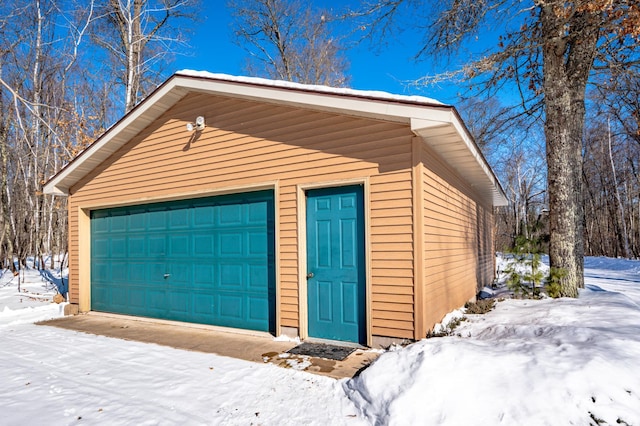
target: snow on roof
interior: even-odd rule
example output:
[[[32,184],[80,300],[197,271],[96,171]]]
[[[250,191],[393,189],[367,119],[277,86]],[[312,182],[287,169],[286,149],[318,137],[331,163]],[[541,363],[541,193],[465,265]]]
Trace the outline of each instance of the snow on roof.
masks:
[[[263,78],[253,77],[237,76],[219,73],[213,73],[205,71],[187,70],[180,70],[175,73],[176,75],[205,78],[258,85],[318,92],[319,93],[342,95],[377,99],[382,100],[406,102],[416,103],[428,105],[444,105],[446,104],[432,98],[415,95],[399,95],[381,91],[358,90],[347,88],[340,88],[321,85],[312,85],[280,80],[272,80]]]

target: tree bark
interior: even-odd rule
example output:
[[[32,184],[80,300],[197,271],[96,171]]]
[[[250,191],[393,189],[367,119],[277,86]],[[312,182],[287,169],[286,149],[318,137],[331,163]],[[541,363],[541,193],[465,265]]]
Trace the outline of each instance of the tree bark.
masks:
[[[8,182],[8,168],[7,130],[5,123],[5,117],[0,117],[0,211],[0,269],[4,268],[5,258],[12,271],[14,271],[13,262],[13,250],[12,239],[10,235],[10,208],[7,194]],[[2,88],[0,88],[0,111],[4,111],[4,106]],[[2,63],[0,59],[0,77],[2,73]]]
[[[574,10],[569,16],[565,15],[562,2],[549,2],[540,7],[540,16],[543,38],[543,84],[546,110],[545,133],[547,145],[550,240],[549,254],[551,267],[562,269],[567,273],[561,279],[562,296],[577,297],[579,288],[584,287],[584,244],[583,240],[584,222],[582,191],[582,142],[585,114],[585,93],[590,71],[594,60],[601,21],[596,13]]]

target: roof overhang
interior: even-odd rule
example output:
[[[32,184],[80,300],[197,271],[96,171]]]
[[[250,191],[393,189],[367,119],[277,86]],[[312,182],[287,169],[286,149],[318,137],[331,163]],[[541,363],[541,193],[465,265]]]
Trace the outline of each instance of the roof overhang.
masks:
[[[494,206],[503,206],[509,204],[506,196],[497,178],[469,133],[455,109],[451,109],[450,113],[451,117],[446,121],[438,121],[415,118],[411,120],[411,129],[413,133],[421,137],[441,158],[455,169],[457,173],[461,176],[485,199],[491,199]]]
[[[180,72],[175,74],[108,130],[45,184],[44,193],[56,195],[69,195],[69,189],[130,140],[153,122],[190,92],[202,93],[336,113],[358,117],[409,124],[413,133],[420,137],[483,196],[491,200],[494,205],[507,205],[506,197],[497,179],[454,108],[428,98],[392,95],[384,93],[305,85],[294,83],[199,72]]]

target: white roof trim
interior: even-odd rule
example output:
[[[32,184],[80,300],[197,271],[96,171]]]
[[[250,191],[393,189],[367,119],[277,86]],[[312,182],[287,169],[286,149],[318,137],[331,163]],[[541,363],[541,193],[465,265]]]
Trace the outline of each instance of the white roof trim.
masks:
[[[459,118],[454,108],[429,98],[414,96],[391,95],[387,93],[308,85],[286,82],[192,71],[180,71],[170,78],[136,107],[115,124],[44,185],[44,193],[56,195],[69,195],[69,189],[190,92],[206,93],[335,113],[407,124],[415,134],[421,137],[482,194],[489,196],[494,205],[506,205],[506,197],[495,176]],[[442,129],[457,136],[447,145],[438,145],[435,136]],[[447,152],[463,149],[463,159],[447,158]]]

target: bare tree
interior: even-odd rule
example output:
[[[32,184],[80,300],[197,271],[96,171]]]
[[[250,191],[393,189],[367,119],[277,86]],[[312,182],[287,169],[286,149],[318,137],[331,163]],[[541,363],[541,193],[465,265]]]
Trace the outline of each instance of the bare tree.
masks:
[[[510,204],[497,214],[503,221],[506,228],[498,229],[498,233],[506,231],[511,233],[506,241],[502,238],[503,247],[508,242],[512,244],[516,237],[521,235],[528,239],[532,236],[532,232],[540,233],[538,226],[546,204],[546,175],[540,171],[545,169],[544,144],[540,144],[540,138],[536,138],[525,141],[520,139],[513,139],[501,149],[501,156],[497,166]]]
[[[73,101],[84,78],[84,66],[78,66],[83,40],[95,17],[93,2],[82,2],[81,8],[71,1],[37,0],[22,2],[9,0],[0,5],[0,13],[5,19],[0,22],[0,142],[2,177],[1,185],[0,258],[14,268],[14,254],[18,260],[18,265],[24,266],[28,255],[33,255],[34,266],[44,267],[44,254],[57,254],[66,248],[66,202],[42,194],[42,186],[47,177],[55,173],[70,157],[69,148],[77,142],[67,130],[75,129],[76,135],[83,134],[85,139],[93,136],[92,126],[84,126],[76,120],[76,109]]]
[[[104,18],[101,23],[100,33],[95,35],[96,42],[105,49],[108,55],[119,68],[115,72],[124,88],[124,110],[128,113],[161,79],[161,64],[173,50],[185,43],[184,30],[188,27],[187,23],[195,18],[194,9],[198,0],[105,0],[101,11]],[[179,26],[182,20],[184,25],[181,30]]]
[[[584,260],[582,178],[582,144],[586,111],[585,98],[587,85],[596,70],[608,70],[624,61],[627,66],[637,65],[637,49],[640,32],[640,4],[623,0],[580,0],[569,2],[557,0],[524,2],[517,0],[499,0],[494,2],[471,0],[444,0],[436,5],[425,1],[382,0],[377,2],[360,16],[374,16],[377,24],[388,22],[404,4],[426,13],[425,21],[415,24],[425,35],[417,56],[421,57],[432,53],[453,54],[471,37],[476,37],[491,24],[502,33],[494,47],[466,65],[455,75],[472,80],[491,95],[507,85],[520,95],[520,102],[528,114],[536,115],[544,120],[547,155],[551,266],[565,270],[566,274],[561,280],[562,295],[575,297],[584,284],[583,269]]]
[[[333,19],[328,11],[322,11],[306,5],[296,0],[236,0],[228,3],[234,18],[234,30],[238,44],[246,49],[250,56],[247,69],[250,74],[266,76],[272,78],[310,84],[320,84],[338,87],[345,86],[348,81],[346,74],[347,62],[343,55],[344,51],[339,38],[333,35],[332,30]]]
[[[590,113],[584,142],[584,171],[583,175],[585,204],[585,245],[586,253],[593,255],[636,257],[640,254],[639,239],[640,207],[638,203],[640,192],[640,177],[639,173],[640,147],[636,139],[636,131],[629,132],[630,121],[634,120],[625,113],[618,97],[615,106],[608,104],[610,95],[605,98],[598,96],[593,101],[599,105],[598,111]],[[627,87],[632,90],[624,95],[624,99],[639,98],[640,93],[632,94],[633,88]]]
[[[60,241],[66,230],[54,228],[53,218],[62,214],[64,205],[42,194],[42,187],[45,177],[55,172],[59,166],[57,151],[62,144],[62,136],[59,130],[60,123],[68,114],[66,77],[78,58],[78,47],[83,34],[92,19],[93,3],[83,3],[82,11],[73,8],[73,12],[66,16],[55,1],[36,0],[26,3],[5,2],[2,7],[11,18],[3,28],[2,52],[0,64],[0,83],[4,89],[0,93],[0,112],[2,116],[2,164],[3,172],[2,191],[3,211],[1,247],[11,264],[15,249],[20,264],[24,264],[28,254],[34,255],[34,264],[37,260],[43,266],[43,252],[51,252],[53,239]],[[64,5],[73,6],[70,1]]]
[[[496,98],[483,99],[475,98],[465,100],[460,104],[459,109],[471,133],[502,182],[509,202],[508,206],[498,208],[496,212],[496,246],[501,250],[508,250],[512,249],[517,237],[522,236],[529,238],[533,236],[537,239],[545,239],[544,229],[540,229],[542,217],[546,204],[546,175],[544,171],[546,167],[544,143],[539,126],[532,128],[514,125],[515,120],[509,108],[502,106]]]
[[[62,254],[67,248],[66,200],[43,195],[42,188],[43,183],[83,149],[121,115],[114,106],[119,98],[112,89],[117,78],[130,83],[129,108],[145,93],[147,83],[154,77],[160,75],[163,61],[169,58],[166,47],[179,39],[177,27],[170,27],[166,22],[185,16],[187,1],[159,1],[74,0],[6,0],[0,4],[0,172],[0,261],[12,267],[25,267],[28,256],[33,255],[33,265],[42,268],[46,254]],[[135,73],[124,75],[117,69],[104,68],[114,50],[88,49],[91,40],[114,41],[108,37],[118,33],[111,26],[116,18],[108,13],[109,6],[117,7],[126,22],[135,23],[128,28],[132,40],[144,39],[142,44],[128,46],[140,55],[132,55]],[[131,6],[132,15],[126,15],[126,6]],[[118,46],[117,40],[104,46],[110,47]]]

